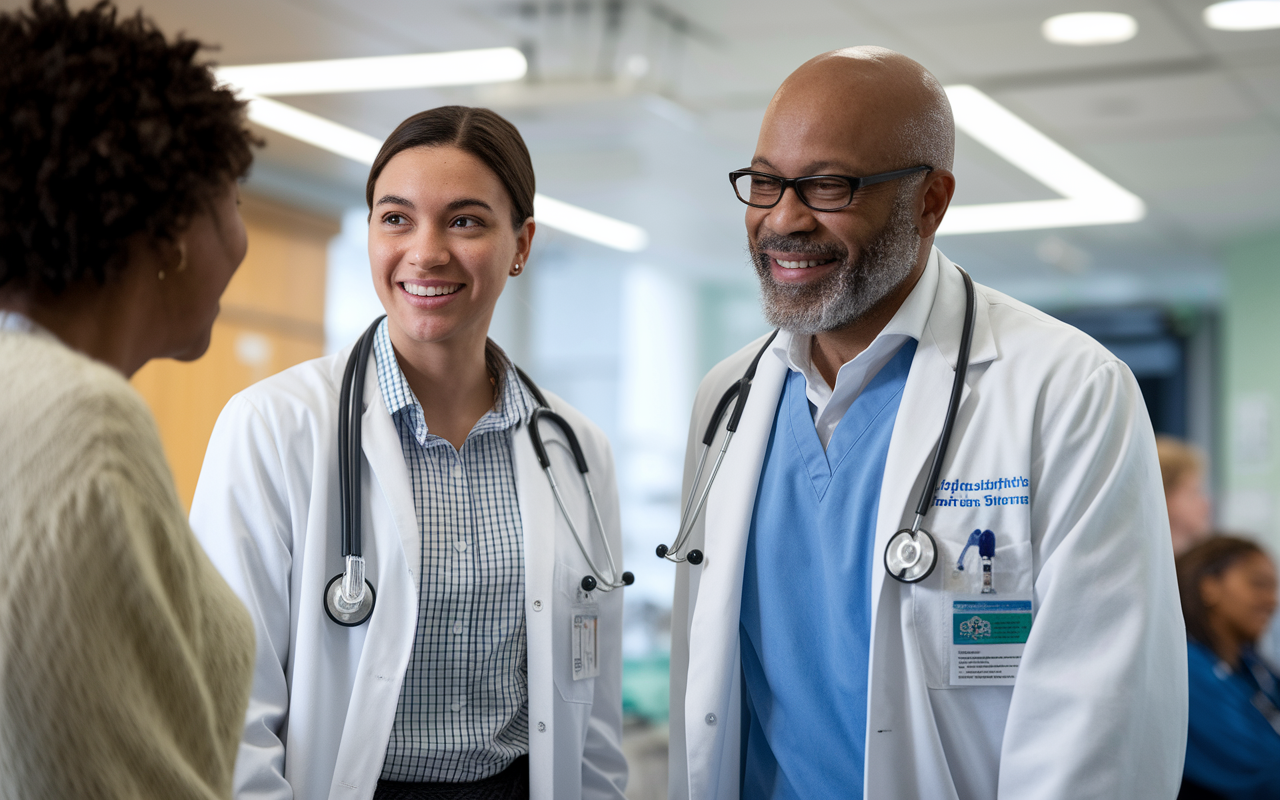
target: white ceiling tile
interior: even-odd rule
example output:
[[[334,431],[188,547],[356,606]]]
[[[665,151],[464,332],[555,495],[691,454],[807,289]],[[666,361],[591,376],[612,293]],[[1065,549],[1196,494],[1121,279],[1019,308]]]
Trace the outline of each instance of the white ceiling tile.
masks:
[[[1075,141],[1112,141],[1135,137],[1145,139],[1231,131],[1258,116],[1258,110],[1228,74],[1216,72],[1112,81],[1099,81],[1076,85],[998,92],[996,98],[1028,117],[1030,121],[1063,133]]]

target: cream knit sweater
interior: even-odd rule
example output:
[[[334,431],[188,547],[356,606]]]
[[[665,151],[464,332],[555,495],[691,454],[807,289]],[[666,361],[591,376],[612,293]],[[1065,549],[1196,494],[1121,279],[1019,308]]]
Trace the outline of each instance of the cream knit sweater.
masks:
[[[0,798],[30,800],[120,798],[228,798],[250,687],[254,649],[253,629],[247,613],[195,541],[177,499],[155,425],[145,405],[120,374],[74,352],[47,334],[0,331]]]

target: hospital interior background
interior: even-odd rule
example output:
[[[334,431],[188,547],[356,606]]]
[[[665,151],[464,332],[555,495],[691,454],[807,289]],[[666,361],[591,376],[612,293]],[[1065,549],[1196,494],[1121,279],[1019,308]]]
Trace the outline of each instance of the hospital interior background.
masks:
[[[1085,329],[1125,360],[1139,378],[1156,430],[1187,438],[1208,453],[1217,525],[1280,546],[1280,14],[1254,31],[1204,16],[1208,0],[671,0],[379,0],[150,0],[141,6],[163,26],[222,44],[214,59],[229,66],[510,47],[525,66],[480,85],[473,69],[432,88],[267,87],[254,115],[265,145],[243,190],[250,253],[226,295],[209,354],[196,364],[152,363],[134,378],[159,420],[180,493],[189,504],[209,432],[225,400],[252,381],[350,343],[379,310],[368,276],[363,187],[373,147],[403,118],[421,109],[451,103],[489,106],[511,119],[525,135],[537,170],[540,224],[528,270],[510,282],[494,321],[494,337],[530,375],[596,420],[612,439],[619,472],[627,564],[637,582],[626,590],[625,689],[633,799],[664,796],[667,646],[673,565],[654,557],[654,546],[674,536],[689,409],[699,377],[712,365],[765,330],[744,248],[743,208],[734,198],[725,173],[747,165],[769,95],[789,72],[814,54],[850,44],[883,44],[918,59],[948,85],[960,124],[956,197],[938,246],[981,281]],[[1051,42],[1045,20],[1071,12],[1113,12],[1082,31],[1087,43]]]

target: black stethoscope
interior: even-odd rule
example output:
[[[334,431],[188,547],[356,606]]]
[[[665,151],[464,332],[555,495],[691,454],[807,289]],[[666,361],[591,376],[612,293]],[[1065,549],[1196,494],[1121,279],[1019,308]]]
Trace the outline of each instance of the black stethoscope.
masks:
[[[904,583],[915,583],[923,580],[931,574],[937,562],[937,546],[933,536],[921,527],[930,507],[930,500],[939,479],[945,455],[948,449],[963,391],[974,330],[976,305],[975,292],[971,278],[961,267],[955,266],[964,280],[967,304],[954,381],[942,431],[928,478],[922,489],[912,526],[898,531],[889,539],[884,556],[885,567],[890,576]],[[703,562],[704,554],[699,549],[692,549],[684,556],[679,555],[692,531],[695,522],[704,507],[731,440],[738,427],[759,362],[777,335],[776,329],[757,353],[741,379],[729,387],[716,405],[702,441],[702,449],[689,496],[682,513],[676,539],[670,547],[664,544],[657,546],[657,556],[676,562],[687,561],[695,566]],[[736,396],[737,400],[726,427],[726,434],[705,487],[700,494],[696,491],[712,444],[728,405]]]
[[[589,592],[598,588],[605,592],[633,584],[632,572],[619,573],[587,474],[588,464],[572,426],[561,416],[552,411],[545,397],[527,375],[517,367],[516,371],[539,405],[530,415],[529,430],[536,456],[547,477],[556,502],[591,572],[580,583],[583,590]],[[328,582],[324,590],[325,610],[334,623],[352,628],[366,622],[375,606],[376,592],[364,576],[365,566],[362,555],[360,470],[362,457],[361,423],[365,373],[378,328],[385,316],[380,316],[362,335],[353,349],[345,368],[339,400],[339,466],[343,571]],[[560,429],[567,441],[585,488],[592,514],[604,546],[608,572],[601,571],[589,553],[565,504],[553,472],[539,426],[544,419]]]

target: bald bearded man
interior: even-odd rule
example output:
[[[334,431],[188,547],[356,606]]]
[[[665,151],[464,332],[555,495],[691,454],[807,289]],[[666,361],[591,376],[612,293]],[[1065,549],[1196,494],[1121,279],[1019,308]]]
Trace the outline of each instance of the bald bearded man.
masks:
[[[768,106],[751,166],[730,176],[746,211],[749,249],[761,283],[765,317],[780,331],[747,346],[711,371],[696,396],[684,486],[685,509],[696,509],[712,466],[697,468],[718,404],[740,419],[702,513],[666,556],[679,561],[672,633],[670,792],[671,798],[1036,798],[1172,798],[1178,793],[1187,725],[1185,643],[1153,432],[1136,381],[1123,363],[1082,333],[994,290],[975,284],[932,245],[954,191],[954,125],[946,95],[933,75],[909,58],[879,48],[853,48],[815,57],[787,79]],[[952,410],[955,425],[938,469],[933,462]],[[725,440],[725,422],[715,422],[709,450],[713,459]]]

